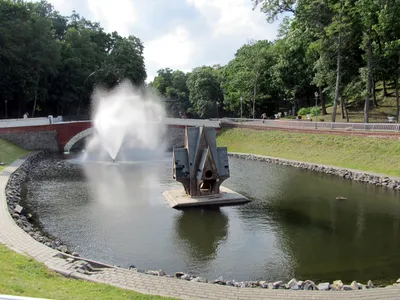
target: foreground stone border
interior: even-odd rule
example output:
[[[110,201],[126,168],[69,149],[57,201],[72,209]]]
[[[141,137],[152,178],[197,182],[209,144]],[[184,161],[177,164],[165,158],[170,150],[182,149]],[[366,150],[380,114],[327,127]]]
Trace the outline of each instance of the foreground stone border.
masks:
[[[393,189],[400,190],[400,178],[398,177],[391,176],[358,170],[349,169],[326,165],[319,164],[286,159],[279,158],[267,156],[245,153],[229,152],[228,156],[237,158],[261,161],[280,165],[289,166],[312,171],[320,172],[332,175],[339,176],[343,178],[362,182],[372,184],[379,186],[385,186]]]
[[[400,295],[400,289],[394,287],[379,289],[373,289],[333,293],[324,291],[297,291],[276,289],[246,288],[235,288],[221,285],[192,282],[170,278],[148,275],[65,254],[51,248],[35,240],[17,225],[9,213],[6,198],[5,189],[10,176],[14,172],[21,166],[28,157],[16,161],[0,173],[0,242],[17,252],[32,257],[38,261],[43,263],[50,269],[68,277],[109,284],[114,286],[147,294],[175,297],[185,299],[356,299],[398,299]]]

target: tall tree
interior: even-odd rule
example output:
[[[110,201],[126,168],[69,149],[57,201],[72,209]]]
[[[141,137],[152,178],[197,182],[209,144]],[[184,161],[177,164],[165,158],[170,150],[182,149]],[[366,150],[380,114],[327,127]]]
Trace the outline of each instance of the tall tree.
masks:
[[[216,117],[216,111],[218,107],[218,103],[221,103],[223,100],[223,95],[222,90],[214,69],[211,67],[201,67],[193,70],[188,79],[187,84],[189,90],[190,96],[189,96],[191,104],[193,105],[193,112],[201,118],[205,118]]]
[[[158,70],[157,75],[151,84],[164,99],[165,97],[166,104],[167,114],[173,117],[178,117],[185,112],[190,108],[189,91],[187,85],[187,81],[188,75],[183,72],[179,70],[172,71],[174,70],[168,68],[164,69]]]

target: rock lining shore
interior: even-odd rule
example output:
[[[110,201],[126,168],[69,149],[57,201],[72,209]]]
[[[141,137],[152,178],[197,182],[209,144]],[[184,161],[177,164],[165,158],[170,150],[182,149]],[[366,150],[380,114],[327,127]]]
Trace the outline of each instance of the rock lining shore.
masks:
[[[27,203],[22,194],[24,193],[24,185],[27,181],[31,172],[41,163],[45,163],[52,168],[52,172],[64,172],[65,168],[70,169],[75,169],[76,167],[64,161],[59,160],[47,162],[50,154],[44,151],[30,157],[11,175],[6,188],[6,197],[10,214],[13,218],[16,224],[29,234],[34,239],[48,246],[61,252],[78,256],[78,254],[71,251],[60,239],[52,237],[43,231],[40,226],[40,222],[36,219],[35,214],[24,207]],[[230,286],[240,288],[288,289],[289,290],[317,290],[344,291],[376,288],[370,279],[365,285],[354,281],[347,285],[338,279],[332,283],[326,282],[317,284],[310,280],[302,280],[298,281],[294,278],[286,283],[282,281],[269,282],[265,281],[245,281],[225,280],[221,277],[210,281],[205,278],[190,275],[183,272],[177,272],[173,275],[168,275],[163,270],[155,271],[152,270],[146,271],[138,269],[133,264],[128,268],[134,272],[149,274],[149,276],[164,276],[181,280]],[[361,174],[346,170],[298,162],[288,161],[248,154],[229,153],[231,157],[256,160],[306,169],[340,176],[348,179],[352,179],[379,185],[384,185],[393,188],[400,189],[400,182],[386,179],[365,173]],[[394,284],[386,287],[400,287],[400,277]]]

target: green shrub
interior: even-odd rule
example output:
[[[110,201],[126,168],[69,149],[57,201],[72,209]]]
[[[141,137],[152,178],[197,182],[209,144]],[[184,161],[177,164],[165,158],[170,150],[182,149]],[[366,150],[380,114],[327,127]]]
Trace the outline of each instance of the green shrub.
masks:
[[[298,112],[298,114],[303,116],[311,113],[311,108],[306,108],[305,107],[301,108]]]
[[[317,115],[321,115],[320,108],[318,107],[319,108],[313,107],[309,107],[307,108],[301,108],[298,112],[298,114],[304,116],[310,114],[312,115],[310,116],[316,116],[316,112],[319,114]]]
[[[312,116],[316,116],[316,111],[319,117],[321,114],[319,107],[315,108],[317,107],[311,107],[310,110],[310,112]]]

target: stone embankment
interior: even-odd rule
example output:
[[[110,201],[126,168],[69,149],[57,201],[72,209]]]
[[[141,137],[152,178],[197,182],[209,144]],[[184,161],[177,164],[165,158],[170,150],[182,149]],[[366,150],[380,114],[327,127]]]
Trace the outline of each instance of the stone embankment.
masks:
[[[397,178],[393,178],[379,174],[374,174],[360,171],[356,170],[352,170],[336,167],[323,165],[283,159],[251,154],[239,153],[229,153],[229,156],[238,158],[261,161],[280,165],[289,166],[302,169],[329,174],[341,177],[346,179],[358,181],[375,185],[380,186],[385,186],[393,189],[400,190],[400,179]]]
[[[23,194],[25,184],[28,179],[29,172],[34,169],[39,162],[48,157],[48,153],[42,152],[29,158],[11,175],[6,187],[6,196],[9,212],[16,224],[26,232],[33,238],[49,247],[65,253],[71,253],[66,245],[63,244],[60,240],[49,235],[42,230],[38,219],[35,213],[29,210],[27,204],[26,200]]]
[[[45,150],[49,151],[58,152],[59,148],[57,136],[57,132],[53,130],[54,131],[49,131],[27,132],[12,132],[0,133],[0,138],[10,142],[24,149],[29,150]]]

